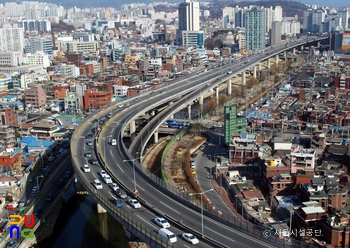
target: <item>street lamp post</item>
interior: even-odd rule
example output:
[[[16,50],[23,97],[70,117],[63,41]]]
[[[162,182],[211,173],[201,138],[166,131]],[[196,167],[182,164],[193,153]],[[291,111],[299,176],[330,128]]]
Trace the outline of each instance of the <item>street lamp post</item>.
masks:
[[[43,178],[45,176],[41,175],[39,176],[37,176],[36,179],[37,187],[39,193],[39,184],[38,180],[39,178]]]
[[[201,231],[203,239],[204,237],[204,225],[203,221],[204,223],[203,214],[203,194],[205,194],[214,190],[215,189],[210,189],[203,192],[199,193],[192,193],[188,194],[191,196],[200,194],[198,195],[201,195]]]
[[[132,162],[133,166],[133,174],[134,188],[134,192],[136,192],[137,188],[136,180],[135,165],[135,160],[143,158],[141,157],[143,156],[129,160],[123,160],[123,162],[133,161]]]

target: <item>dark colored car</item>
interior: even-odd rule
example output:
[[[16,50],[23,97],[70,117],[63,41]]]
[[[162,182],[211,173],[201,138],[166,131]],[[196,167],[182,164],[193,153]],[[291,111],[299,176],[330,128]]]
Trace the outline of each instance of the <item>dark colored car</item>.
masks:
[[[71,172],[69,171],[67,171],[64,176],[65,178],[69,178],[71,174]]]
[[[64,179],[61,178],[58,182],[58,186],[63,186],[64,182]]]
[[[46,198],[45,200],[49,202],[50,200],[51,202],[52,198],[53,194],[51,193],[49,193]]]
[[[33,213],[36,217],[38,215],[42,212],[42,208],[36,208]]]

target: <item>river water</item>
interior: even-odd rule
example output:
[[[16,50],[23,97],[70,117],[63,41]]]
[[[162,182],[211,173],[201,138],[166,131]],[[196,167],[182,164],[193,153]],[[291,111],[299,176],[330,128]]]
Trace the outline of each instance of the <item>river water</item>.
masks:
[[[54,227],[53,234],[33,247],[38,248],[97,248],[95,247],[111,248],[116,247],[121,248],[128,247],[127,241],[125,237],[125,233],[121,224],[108,214],[98,214],[96,210],[96,205],[93,201],[92,197],[88,195],[78,195],[74,193],[78,190],[84,190],[79,184],[75,185],[72,183],[66,192],[66,197],[64,205]]]

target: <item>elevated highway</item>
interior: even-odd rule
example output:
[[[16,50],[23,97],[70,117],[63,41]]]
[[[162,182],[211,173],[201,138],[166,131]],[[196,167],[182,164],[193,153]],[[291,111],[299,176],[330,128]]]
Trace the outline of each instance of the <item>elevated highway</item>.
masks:
[[[201,246],[206,247],[270,247],[283,245],[274,235],[268,239],[263,238],[263,227],[242,227],[240,223],[236,223],[229,219],[229,215],[225,216],[206,211],[201,223],[200,207],[189,195],[168,187],[164,182],[142,167],[138,160],[142,155],[148,140],[161,124],[173,114],[200,97],[203,93],[216,87],[236,75],[244,73],[248,69],[258,64],[272,56],[276,56],[282,52],[304,45],[325,40],[326,37],[316,37],[311,39],[302,39],[287,46],[284,44],[265,49],[265,52],[256,54],[240,60],[235,60],[200,74],[191,74],[169,85],[157,89],[154,95],[145,94],[125,102],[125,107],[119,108],[115,106],[101,111],[87,119],[75,131],[71,145],[72,160],[76,172],[83,184],[101,206],[114,216],[133,234],[155,247],[173,246],[157,234],[158,227],[150,221],[156,216],[163,216],[169,220],[172,226],[170,230],[179,236],[182,232],[187,231],[194,233],[197,237],[201,237]],[[136,210],[126,206],[118,209],[110,200],[111,191],[105,183],[102,190],[96,190],[91,183],[95,178],[100,178],[98,171],[102,168],[106,169],[113,179],[127,189],[130,197],[135,197],[133,193],[135,186],[140,194],[138,198],[144,208]],[[169,107],[165,109],[149,122],[135,138],[128,149],[123,142],[122,135],[128,124],[132,133],[132,122],[137,116],[167,102],[169,103]],[[95,118],[101,118],[111,112],[115,115],[102,127],[101,132],[96,134],[94,147],[87,147],[85,137],[95,125],[90,122]],[[99,160],[99,165],[91,165],[92,173],[84,173],[81,168],[84,164],[88,164],[89,160],[83,155],[90,150]],[[108,141],[112,138],[117,139],[117,146],[111,146]],[[179,240],[175,246],[184,246],[185,244]],[[180,100],[173,103],[173,99],[182,96]],[[201,232],[203,222],[204,228],[204,233]],[[232,74],[226,74],[230,70]]]

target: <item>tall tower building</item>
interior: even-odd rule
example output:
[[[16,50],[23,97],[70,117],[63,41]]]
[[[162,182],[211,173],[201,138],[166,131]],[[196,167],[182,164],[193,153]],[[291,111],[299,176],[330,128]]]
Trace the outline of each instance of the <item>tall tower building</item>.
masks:
[[[258,50],[265,48],[265,39],[266,23],[265,10],[261,8],[255,7],[252,8],[246,11],[245,15],[246,39],[246,49],[247,51]]]
[[[180,3],[178,11],[179,19],[179,27],[176,33],[176,44],[181,46],[190,47],[203,47],[204,43],[204,35],[203,31],[200,31],[200,15],[199,2],[195,2],[191,0],[184,0],[186,2]]]
[[[275,22],[272,22],[272,26],[270,32],[270,45],[275,45],[281,42],[281,22],[277,21],[273,21]]]
[[[185,2],[181,3],[180,3],[178,11],[179,21],[179,28],[180,30],[193,31],[199,31],[200,27],[200,13],[199,2],[195,2],[191,0],[185,0]]]

